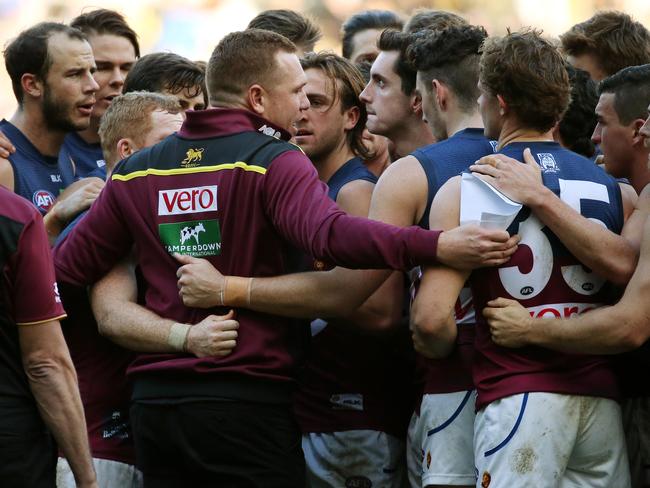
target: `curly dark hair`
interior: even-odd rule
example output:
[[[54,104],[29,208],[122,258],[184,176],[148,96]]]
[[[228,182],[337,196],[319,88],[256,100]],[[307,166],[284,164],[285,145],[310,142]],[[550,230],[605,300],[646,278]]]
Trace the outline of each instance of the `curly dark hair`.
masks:
[[[591,78],[588,72],[575,68],[567,62],[565,66],[568,73],[571,86],[571,101],[567,110],[558,126],[559,132],[563,145],[572,151],[590,158],[595,155],[595,145],[590,138],[597,123],[597,118],[595,114],[595,108],[598,102],[597,84]]]
[[[478,77],[478,70],[481,47],[488,34],[482,26],[461,25],[447,28],[439,31],[424,29],[412,35],[412,41],[407,51],[407,57],[414,69],[418,72],[428,90],[431,90],[433,79],[438,79],[450,88],[459,102],[460,109],[465,112],[473,112],[476,108],[476,101],[479,96],[479,91],[477,87]]]
[[[570,99],[570,86],[568,74],[564,66],[564,61],[558,49],[542,37],[540,32],[529,28],[518,32],[509,32],[504,37],[488,37],[483,44],[480,64],[479,79],[484,89],[493,95],[500,95],[517,117],[518,121],[526,127],[543,132],[550,130],[562,117],[568,107]]]

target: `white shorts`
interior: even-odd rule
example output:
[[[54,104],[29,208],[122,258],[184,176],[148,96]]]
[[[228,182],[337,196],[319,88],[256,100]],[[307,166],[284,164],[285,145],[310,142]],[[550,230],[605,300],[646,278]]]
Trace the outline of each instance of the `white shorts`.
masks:
[[[354,430],[332,433],[311,433],[302,435],[302,445],[305,457],[308,484],[309,488],[324,488],[339,487],[364,488],[369,487],[402,488],[404,481],[404,442],[386,433],[370,430]]]
[[[627,444],[627,450],[629,458],[632,481],[633,487],[643,487],[650,486],[650,398],[644,397],[626,399],[623,403],[623,420]]]
[[[488,488],[533,487],[538,488],[630,488],[630,477],[620,407],[615,401],[603,398],[535,392],[510,396],[491,403],[477,414],[475,426],[475,454],[478,476],[477,487]]]
[[[99,488],[142,488],[143,484],[142,474],[135,466],[111,460],[97,458],[93,458],[93,462],[95,469]],[[75,488],[76,485],[72,471],[66,459],[64,458],[59,458],[57,463],[56,484],[57,488]]]
[[[414,413],[409,426],[407,442],[407,461],[409,481],[411,488],[421,488],[432,485],[473,486],[476,479],[473,446],[476,392],[470,389],[469,391],[441,394],[427,394],[423,396],[419,416]]]

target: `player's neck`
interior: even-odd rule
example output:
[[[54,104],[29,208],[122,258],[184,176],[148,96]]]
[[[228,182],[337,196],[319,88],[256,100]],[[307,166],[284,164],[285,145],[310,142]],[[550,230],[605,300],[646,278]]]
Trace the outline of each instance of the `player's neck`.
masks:
[[[100,138],[98,133],[99,127],[100,119],[91,117],[89,126],[85,129],[77,132],[77,133],[86,143],[91,144],[100,143]]]
[[[446,123],[448,136],[450,137],[463,130],[470,128],[483,128],[483,122],[479,112],[477,111],[471,113],[467,113],[459,112],[449,115]]]
[[[40,107],[29,107],[25,104],[22,109],[20,108],[16,111],[10,120],[11,123],[19,129],[42,155],[56,157],[58,154],[64,139],[66,131],[49,128]]]
[[[552,128],[545,132],[533,129],[521,127],[520,125],[510,123],[506,121],[501,131],[498,142],[498,150],[500,150],[507,145],[514,142],[541,142],[554,141],[552,132]]]
[[[401,125],[400,133],[394,136],[388,136],[393,143],[394,147],[391,157],[393,161],[399,159],[408,155],[418,148],[432,144],[436,141],[428,125],[420,119],[416,119]]]
[[[312,160],[317,170],[320,180],[327,183],[332,176],[346,163],[351,159],[355,157],[354,153],[347,142],[347,138],[344,138],[335,150],[334,150],[320,158],[316,158]]]
[[[630,174],[626,176],[638,195],[650,182],[650,171],[647,166],[650,164],[648,152],[642,151],[644,152],[639,152],[637,160],[629,166],[630,168]]]

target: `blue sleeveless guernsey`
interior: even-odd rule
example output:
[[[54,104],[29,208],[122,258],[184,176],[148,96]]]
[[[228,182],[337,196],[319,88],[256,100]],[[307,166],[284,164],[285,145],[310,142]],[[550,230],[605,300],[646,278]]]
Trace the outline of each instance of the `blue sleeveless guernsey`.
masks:
[[[336,201],[339,192],[343,186],[350,182],[357,180],[362,180],[370,182],[374,184],[377,182],[377,177],[367,169],[360,158],[356,157],[348,161],[335,172],[330,178],[327,183],[329,189],[328,192],[328,196],[334,201]]]
[[[63,164],[54,157],[43,156],[20,130],[6,120],[1,120],[0,129],[16,147],[16,152],[8,157],[14,172],[14,192],[30,201],[43,214],[47,213],[60,193],[74,181],[74,173],[71,163]]]
[[[88,143],[81,138],[77,132],[72,132],[66,135],[63,145],[59,154],[59,160],[63,163],[71,160],[75,164],[77,178],[84,178],[88,176],[92,176],[91,173],[99,168],[103,168],[105,164],[104,156],[101,147],[100,143]]]
[[[420,163],[426,175],[428,184],[428,197],[425,211],[418,225],[429,230],[429,220],[430,208],[435,195],[442,186],[451,178],[458,175],[481,157],[494,153],[496,146],[496,141],[490,141],[484,135],[483,128],[468,128],[458,132],[446,140],[415,150],[412,154]]]
[[[420,163],[427,177],[428,189],[427,204],[422,218],[419,223],[422,228],[429,229],[430,208],[435,195],[449,179],[460,174],[481,157],[493,153],[497,142],[486,139],[482,128],[469,128],[457,132],[451,137],[445,140],[416,150],[412,154]],[[431,360],[418,356],[420,374],[424,375],[424,394],[444,394],[474,389],[471,373],[471,365],[475,332],[475,316],[471,291],[464,286],[455,305],[454,313],[458,332],[455,350],[445,359]],[[420,279],[416,279],[413,285],[417,288]]]

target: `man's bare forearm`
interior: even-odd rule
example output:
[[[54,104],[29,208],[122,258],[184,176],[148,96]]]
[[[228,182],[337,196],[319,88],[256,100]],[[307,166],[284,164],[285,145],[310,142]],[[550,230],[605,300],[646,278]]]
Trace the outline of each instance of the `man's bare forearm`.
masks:
[[[622,313],[620,305],[604,307],[573,318],[565,319],[543,319],[539,318],[532,321],[529,336],[531,344],[562,352],[580,354],[616,354],[629,351],[640,347],[648,337],[648,326],[643,324],[643,319],[632,313]],[[650,317],[646,317],[646,324],[650,321]]]
[[[618,285],[626,285],[634,271],[638,256],[638,250],[627,239],[610,231],[598,223],[583,217],[549,190],[545,188],[540,191],[540,197],[531,203],[531,208],[543,223],[547,225],[567,248],[578,260],[601,276]]]
[[[74,474],[78,487],[95,487],[95,475],[90,451],[83,407],[80,399],[76,373],[57,321],[42,325],[24,326],[34,329],[21,332],[21,347],[28,339],[24,336],[37,334],[47,329],[56,327],[59,337],[52,333],[47,340],[41,341],[41,349],[23,355],[24,368],[34,397],[43,420],[54,437],[59,448],[68,461]],[[48,351],[42,346],[48,343]]]
[[[336,267],[333,271],[301,273],[270,278],[255,278],[252,283],[249,304],[245,307],[261,312],[299,318],[309,318],[343,316],[351,314],[377,289],[390,273],[390,270],[349,270]],[[242,306],[242,303],[225,303],[231,306]]]

